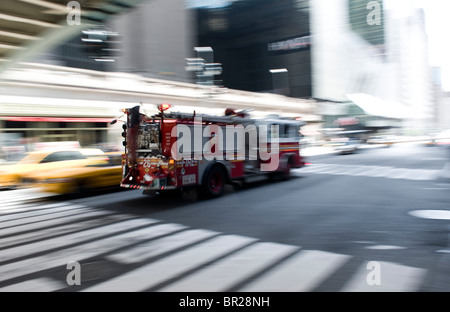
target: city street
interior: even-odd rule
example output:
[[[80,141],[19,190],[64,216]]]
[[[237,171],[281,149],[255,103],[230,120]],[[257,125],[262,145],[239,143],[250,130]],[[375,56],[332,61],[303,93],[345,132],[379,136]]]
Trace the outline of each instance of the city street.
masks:
[[[450,160],[449,147],[428,147],[420,143],[401,143],[388,148],[381,146],[359,150],[355,154],[342,155],[335,153],[307,156],[308,167],[293,170],[291,179],[284,181],[264,182],[236,187],[228,186],[222,198],[194,201],[171,195],[155,197],[145,196],[138,190],[115,190],[87,196],[47,196],[31,189],[0,191],[0,291],[154,291],[177,292],[206,291],[214,292],[229,291],[337,292],[368,291],[433,292],[450,290],[450,185],[445,166]],[[75,272],[69,264],[73,261],[80,263],[81,285],[67,285],[68,276]]]

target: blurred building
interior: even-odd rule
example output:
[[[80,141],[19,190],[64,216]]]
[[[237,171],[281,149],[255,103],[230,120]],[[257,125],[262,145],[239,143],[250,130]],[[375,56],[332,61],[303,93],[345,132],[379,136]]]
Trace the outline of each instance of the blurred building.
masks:
[[[396,5],[387,6],[385,1],[373,1],[339,0],[333,1],[317,0],[311,2],[312,59],[313,85],[314,97],[340,102],[350,101],[367,111],[367,106],[378,106],[377,117],[386,117],[385,125],[390,122],[393,113],[398,112],[405,128],[425,131],[433,121],[433,107],[431,75],[427,52],[427,39],[424,23],[424,16],[422,11],[405,6],[406,1]],[[384,126],[381,121],[376,121],[380,126]],[[376,5],[368,7],[369,2]]]
[[[399,4],[383,1],[337,0],[332,2],[324,0],[252,0],[176,1],[170,5],[160,0],[144,3],[140,8],[113,21],[110,27],[123,34],[122,55],[115,64],[118,71],[139,72],[147,76],[182,81],[195,82],[195,76],[184,70],[184,57],[195,57],[194,46],[211,47],[214,53],[212,62],[222,63],[223,73],[215,78],[219,84],[231,89],[259,92],[272,92],[300,98],[315,98],[339,103],[346,102],[358,106],[368,115],[373,115],[360,127],[383,128],[400,124],[409,129],[426,129],[433,124],[434,112],[430,67],[428,63],[427,46],[423,11],[404,6],[408,1]],[[352,94],[365,95],[361,103],[347,97]],[[374,109],[366,110],[368,106],[378,106]]]
[[[121,39],[120,56],[113,65],[114,71],[138,73],[148,77],[186,82],[193,82],[191,75],[185,69],[185,58],[193,55],[193,47],[197,45],[195,22],[193,12],[186,9],[185,0],[148,0],[130,12],[120,15],[109,23],[109,28],[119,32]]]
[[[91,55],[80,35],[53,52],[51,58],[61,65],[91,69],[138,73],[148,77],[195,83],[195,75],[185,71],[185,58],[197,56],[193,47],[208,46],[214,50],[214,62],[222,63],[223,73],[218,79],[226,88],[260,92],[276,92],[295,97],[311,97],[336,101],[348,101],[347,94],[364,93],[387,100],[401,102],[424,118],[431,118],[431,71],[428,65],[427,44],[423,12],[405,7],[406,0],[396,5],[385,5],[385,1],[336,0],[331,2],[324,0],[163,0],[148,0],[132,10],[113,18],[102,30],[119,34],[117,47],[120,51],[113,62],[103,63]],[[371,7],[375,2],[380,5]]]
[[[248,0],[230,2],[223,6],[194,8],[197,12],[198,44],[202,46],[209,46],[213,48],[215,61],[223,64],[223,73],[220,78],[226,87],[236,89],[260,92],[275,92],[294,97],[312,97],[311,68],[311,39],[308,1],[276,0]]]
[[[450,129],[450,92],[445,92],[443,91],[441,71],[441,67],[433,67],[433,98],[435,114],[434,115],[434,122],[435,128],[429,131],[437,130],[435,131]]]
[[[420,131],[437,122],[437,116],[432,114],[448,107],[443,104],[438,107],[434,103],[430,69],[428,65],[427,46],[423,12],[400,5],[386,5],[386,1],[334,0],[172,0],[149,0],[109,21],[106,25],[85,32],[38,58],[40,62],[93,70],[130,73],[170,81],[196,83],[195,73],[186,71],[186,58],[197,57],[194,47],[212,47],[214,54],[210,62],[222,63],[223,74],[214,77],[217,83],[231,89],[268,93],[278,93],[292,97],[319,100],[318,111],[323,117],[324,127],[348,126],[373,130],[401,126]],[[31,130],[38,134],[41,128],[49,128],[45,135],[55,138],[78,139],[81,134],[72,127],[83,128],[87,136],[82,142],[103,140],[107,126],[103,119],[93,119],[89,121],[54,119],[35,124],[33,119],[11,119],[2,121],[3,127],[15,129],[28,137]],[[111,117],[111,113],[90,116],[94,118]],[[52,117],[88,117],[75,114]],[[100,100],[111,100],[106,96]],[[37,117],[36,112],[29,117]]]
[[[185,71],[185,58],[193,54],[193,47],[197,45],[194,11],[186,9],[185,0],[147,0],[139,4],[134,8],[116,16],[103,25],[87,30],[94,34],[97,32],[106,34],[102,36],[95,36],[91,37],[81,34],[42,56],[39,61],[46,63],[71,67],[104,71],[133,73],[153,78],[165,79],[175,81],[190,82],[194,81],[190,73]]]
[[[438,100],[437,105],[438,105],[437,112],[437,129],[442,130],[450,129],[450,92],[442,92],[441,95]]]
[[[94,55],[81,34],[48,53],[41,61],[54,64],[87,69],[135,73],[148,77],[186,82],[196,82],[195,74],[185,71],[186,63],[185,58],[197,57],[193,47],[208,46],[214,50],[213,61],[222,63],[223,73],[220,77],[215,77],[223,86],[232,89],[261,92],[274,92],[295,97],[312,97],[310,38],[308,0],[228,0],[216,1],[175,0],[171,1],[157,0],[148,0],[135,8],[114,18],[99,30],[118,34],[116,49],[120,50],[117,55],[111,55],[111,62],[105,62]],[[287,70],[287,77],[282,73],[269,71],[282,68]]]

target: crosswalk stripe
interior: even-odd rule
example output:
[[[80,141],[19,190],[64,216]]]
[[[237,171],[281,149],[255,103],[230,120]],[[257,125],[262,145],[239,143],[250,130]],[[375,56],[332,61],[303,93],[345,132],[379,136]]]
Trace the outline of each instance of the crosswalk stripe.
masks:
[[[118,253],[107,256],[108,259],[126,264],[134,263],[143,261],[152,257],[160,255],[187,245],[209,238],[220,233],[216,232],[205,230],[188,230],[166,237],[161,238],[157,240],[152,241],[141,244],[131,249],[122,251]]]
[[[360,176],[375,177],[396,179],[419,180],[435,180],[438,176],[438,170],[425,169],[407,168],[396,168],[388,166],[353,165],[331,164],[317,164],[319,165],[310,166],[294,170],[295,174],[300,175],[304,173],[309,174],[326,174],[339,175]]]
[[[305,172],[310,173],[322,170],[325,168],[327,168],[331,165],[323,164],[318,164],[316,165],[312,165],[296,170],[299,172]]]
[[[357,271],[340,291],[344,292],[414,292],[419,290],[420,284],[426,274],[426,270],[398,264],[389,262],[380,262],[375,262],[375,265],[371,265],[371,262],[367,262],[363,265],[359,267]],[[379,286],[377,275],[379,272]]]
[[[350,166],[340,166],[342,167],[337,167],[331,168],[333,169],[329,171],[325,171],[328,173],[338,175],[343,175],[347,173],[348,171],[352,169],[352,167]]]
[[[55,219],[47,220],[36,223],[26,224],[19,225],[14,227],[6,228],[0,230],[0,237],[8,235],[17,234],[23,232],[25,232],[42,229],[41,228],[57,226],[61,224],[71,222],[85,218],[85,217],[96,216],[103,214],[105,212],[97,211],[90,211],[89,208],[86,208],[85,212],[78,211],[75,213]]]
[[[110,235],[123,230],[128,230],[134,227],[149,225],[158,222],[157,220],[149,219],[135,219],[104,226],[97,228],[74,233],[33,243],[2,250],[0,257],[0,262],[1,262],[29,255],[33,251],[41,252],[58,248],[81,242],[86,241],[107,235]]]
[[[437,170],[423,169],[416,169],[416,175],[411,179],[418,180],[435,180],[438,176],[439,174]]]
[[[401,179],[402,177],[405,173],[405,169],[401,168],[394,168],[396,169],[392,169],[389,173],[389,178],[394,179]]]
[[[371,177],[388,178],[389,178],[390,173],[393,168],[394,167],[381,167],[380,169],[374,172],[370,175]]]
[[[57,219],[64,217],[75,216],[79,214],[85,213],[93,210],[89,208],[76,208],[74,209],[67,209],[63,211],[57,211],[50,214],[41,215],[33,216],[29,216],[25,218],[18,219],[1,222],[0,225],[3,229],[19,226],[22,226],[40,222],[45,221]]]
[[[216,292],[225,291],[271,265],[299,249],[299,247],[274,243],[257,243],[235,253],[199,271],[194,274],[173,283],[161,290],[168,292],[182,292],[186,291],[195,292]]]
[[[0,215],[8,214],[23,211],[27,209],[38,209],[39,205],[34,203],[27,203],[20,201],[15,201],[17,202],[6,204],[4,205],[0,204]]]
[[[54,236],[59,236],[67,234],[71,232],[78,232],[86,230],[90,228],[98,227],[115,222],[124,221],[125,215],[112,215],[104,216],[107,212],[93,212],[86,215],[86,214],[79,216],[79,218],[72,219],[70,224],[64,224],[50,228],[43,229],[18,235],[11,236],[0,238],[0,245],[1,249],[20,244],[25,244],[31,241],[42,240]],[[98,216],[100,215],[105,217],[86,220],[79,222],[77,221],[87,217]],[[128,217],[132,219],[132,216]]]
[[[319,173],[324,173],[329,172],[329,171],[334,169],[335,168],[334,165],[327,164],[327,165],[322,166],[318,168],[316,167],[317,170],[313,171]]]
[[[378,167],[368,167],[370,168],[366,168],[366,170],[362,171],[353,174],[351,175],[358,176],[373,176],[373,175],[378,173],[380,171],[385,169]]]
[[[94,286],[87,289],[85,291],[95,292],[114,291],[126,291],[133,292],[146,290],[168,280],[197,268],[209,262],[222,257],[257,240],[247,237],[232,235],[224,235],[212,238],[187,249],[161,259],[113,279]]]
[[[330,275],[348,261],[352,256],[321,251],[310,250],[300,251],[300,252],[242,288],[237,291],[250,292],[287,292],[291,291],[302,292],[310,291],[319,285]]]
[[[4,216],[15,215],[27,212],[31,212],[30,213],[48,209],[51,208],[55,208],[59,207],[68,206],[68,205],[74,208],[84,208],[85,206],[69,203],[63,203],[47,204],[43,205],[37,204],[26,204],[18,202],[17,204],[7,209],[0,210],[0,217],[3,218]]]
[[[77,246],[71,247],[48,253],[42,256],[33,257],[0,266],[0,281],[4,281],[25,275],[57,267],[66,266],[69,262],[74,261],[80,262],[86,259],[119,249],[130,245],[130,242],[134,243],[138,243],[154,237],[154,233],[150,230],[152,221],[138,220],[129,220],[121,223],[122,230],[130,230],[128,232],[110,237],[100,239]],[[137,230],[132,229],[146,225],[150,226]],[[115,230],[120,232],[120,227]]]
[[[49,196],[49,194],[38,192],[32,189],[23,189],[25,190],[20,190],[2,191],[2,198],[1,205],[8,204],[6,203],[14,202],[18,200],[23,201],[27,201],[31,200],[44,198]]]
[[[4,227],[3,226],[3,222],[13,220],[24,219],[41,215],[50,215],[51,213],[64,211],[69,210],[75,210],[81,208],[86,208],[86,206],[76,205],[67,204],[67,205],[62,204],[52,208],[42,209],[24,212],[21,212],[4,215],[0,215],[0,226]]]
[[[348,175],[354,175],[354,176],[366,171],[367,171],[368,167],[364,166],[352,166],[352,168],[345,174]]]
[[[210,230],[192,229],[180,224],[157,224],[161,220],[136,218],[130,214],[116,215],[110,212],[72,203],[56,203],[41,206],[22,204],[0,211],[0,262],[7,263],[0,265],[0,282],[45,270],[64,266],[71,261],[81,261],[104,253],[106,259],[123,264],[134,264],[147,261],[152,262],[89,288],[85,291],[140,291],[153,288],[165,292],[188,291],[224,291],[242,286],[236,291],[243,292],[280,291],[310,291],[315,289],[349,260],[352,256],[316,250],[302,250],[297,246],[258,242],[255,238],[233,235],[225,235]],[[369,286],[367,263],[357,268],[354,274],[341,290],[345,292],[360,291],[417,291],[426,274],[426,270],[388,262],[380,262],[381,285]],[[433,170],[348,165],[334,169],[328,165],[322,167],[323,172],[334,174],[347,174],[350,169],[352,175],[372,176],[382,171],[384,175],[397,179],[420,179],[433,174]],[[54,291],[67,287],[65,280],[58,281],[48,278],[37,278],[0,288],[0,292],[17,291]],[[108,215],[109,221],[104,218],[89,218]],[[249,283],[243,284],[256,275]],[[76,222],[85,218],[86,222]]]
[[[48,278],[39,278],[15,284],[0,288],[0,292],[50,292],[58,290],[68,286],[61,283]]]

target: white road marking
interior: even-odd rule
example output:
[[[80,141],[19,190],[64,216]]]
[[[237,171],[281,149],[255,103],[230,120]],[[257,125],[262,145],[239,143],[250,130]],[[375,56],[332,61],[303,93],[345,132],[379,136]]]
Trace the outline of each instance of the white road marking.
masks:
[[[13,213],[6,215],[0,215],[0,226],[4,226],[3,222],[13,220],[24,219],[41,215],[50,215],[51,213],[64,211],[69,210],[75,211],[77,209],[82,208],[86,208],[85,206],[68,204],[61,204],[53,208],[44,208],[37,210],[29,211],[27,212]]]
[[[402,246],[386,245],[374,245],[372,246],[368,246],[364,247],[367,249],[378,250],[402,250],[407,248]]]
[[[68,248],[48,253],[42,256],[33,257],[0,266],[0,281],[4,281],[32,273],[57,267],[65,267],[69,262],[74,261],[80,262],[86,259],[121,248],[153,238],[155,234],[147,227],[142,229],[136,230],[86,243],[82,245]],[[134,220],[122,222],[123,229],[132,229],[137,226],[149,225],[153,222],[144,220]]]
[[[48,238],[52,236],[58,236],[65,235],[71,232],[78,232],[86,230],[90,228],[99,227],[105,225],[105,223],[110,223],[124,221],[124,220],[134,218],[133,216],[121,215],[113,215],[105,217],[92,219],[83,221],[84,222],[78,222],[76,218],[72,219],[70,224],[64,224],[57,226],[53,227],[17,235],[0,238],[0,245],[3,249],[13,245],[30,243],[30,241],[37,240],[42,240]],[[91,212],[93,213],[88,214],[89,217],[95,216],[102,215],[102,213]],[[86,217],[87,215],[85,214],[79,217],[81,219]]]
[[[176,277],[191,270],[198,268],[211,261],[222,257],[256,240],[248,237],[232,235],[213,237],[209,240],[164,258],[112,279],[85,290],[90,292],[119,291],[135,292],[145,290]],[[227,273],[233,274],[231,271]]]
[[[78,208],[74,209],[68,209],[61,211],[57,211],[50,214],[47,214],[35,216],[31,216],[24,218],[1,222],[0,225],[3,229],[11,227],[22,226],[50,220],[58,219],[63,217],[67,217],[74,216],[85,213],[93,210],[90,208]]]
[[[182,279],[162,289],[168,292],[182,292],[186,291],[193,292],[216,292],[225,291],[236,284],[243,281],[243,280],[275,263],[300,248],[299,247],[279,244],[275,243],[257,243],[235,253],[199,271],[195,274]]]
[[[310,250],[306,250],[298,253],[244,287],[238,291],[253,292],[288,292],[293,291],[297,292],[301,291],[303,292],[312,290],[319,285],[330,275],[348,261],[352,256],[321,251]]]
[[[450,220],[450,210],[413,210],[415,211],[410,211],[409,214],[416,217],[429,219],[444,220]]]
[[[70,206],[74,208],[83,208],[86,206],[76,204],[68,203],[63,203],[47,204],[43,205],[35,204],[26,204],[19,202],[17,202],[14,206],[7,209],[0,210],[0,217],[11,215],[15,215],[19,213],[32,212],[36,212],[41,210],[45,210],[49,208],[59,207],[66,206]]]
[[[419,180],[435,180],[439,175],[439,170],[420,169],[410,168],[396,168],[388,166],[351,165],[334,164],[319,164],[314,166],[302,168],[294,170],[296,174],[300,175],[304,173],[309,174],[326,174],[339,175],[360,176],[375,177],[396,179]]]
[[[56,226],[66,222],[67,223],[85,218],[86,217],[103,215],[106,212],[98,211],[90,211],[87,207],[84,213],[77,212],[79,213],[58,218],[59,219],[52,219],[36,223],[26,224],[16,226],[9,228],[5,228],[0,230],[0,236],[4,236],[13,234],[40,229],[42,228]]]
[[[62,289],[68,285],[48,278],[37,278],[39,279],[34,279],[0,288],[0,292],[50,292]]]
[[[126,264],[140,262],[155,256],[157,256],[190,244],[209,238],[218,234],[218,232],[194,229],[196,230],[188,230],[165,237],[138,245],[130,249],[121,251],[115,254],[107,256],[108,259],[118,262]]]
[[[65,235],[36,242],[2,250],[0,256],[0,262],[26,256],[36,252],[41,252],[57,248],[61,248],[68,245],[79,243],[100,237],[113,234],[116,232],[133,229],[135,227],[149,225],[158,222],[157,220],[147,219],[139,219],[137,220],[130,220],[121,222],[83,231]]]
[[[389,262],[379,262],[379,286],[376,282],[376,278],[372,279],[377,273],[373,268],[367,268],[367,263],[361,266],[357,271],[341,290],[343,292],[414,292],[419,290],[420,284],[423,280],[425,276],[426,270],[407,266]]]

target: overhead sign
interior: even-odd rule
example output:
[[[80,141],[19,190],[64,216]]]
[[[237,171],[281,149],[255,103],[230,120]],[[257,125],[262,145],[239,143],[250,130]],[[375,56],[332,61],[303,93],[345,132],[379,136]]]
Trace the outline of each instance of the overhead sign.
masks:
[[[299,37],[282,41],[275,42],[271,43],[268,44],[268,51],[270,52],[283,51],[287,51],[301,49],[309,48],[311,44],[311,36],[302,36],[304,37]]]
[[[339,118],[333,122],[341,126],[350,125],[354,125],[359,124],[359,120],[357,118],[351,117],[347,117],[343,118]]]

